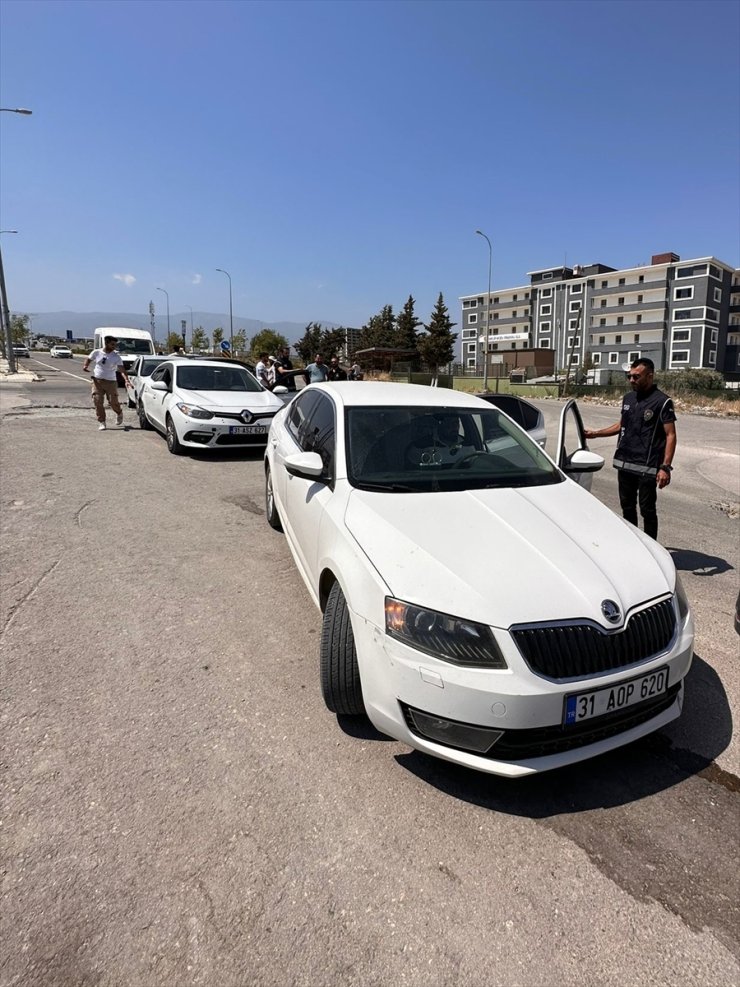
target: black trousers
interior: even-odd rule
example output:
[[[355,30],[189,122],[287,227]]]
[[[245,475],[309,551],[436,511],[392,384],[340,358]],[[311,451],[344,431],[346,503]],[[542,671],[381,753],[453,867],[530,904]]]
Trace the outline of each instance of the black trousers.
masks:
[[[639,499],[639,506],[643,521],[644,530],[647,535],[657,540],[658,527],[657,506],[657,488],[655,476],[645,476],[618,469],[618,487],[620,504],[624,518],[633,525],[638,526],[637,506]]]

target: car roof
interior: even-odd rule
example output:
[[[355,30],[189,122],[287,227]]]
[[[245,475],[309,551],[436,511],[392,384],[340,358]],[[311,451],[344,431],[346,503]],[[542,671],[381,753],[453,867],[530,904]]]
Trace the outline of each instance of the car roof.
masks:
[[[337,381],[309,385],[304,390],[322,390],[332,394],[338,403],[346,407],[361,406],[407,406],[411,407],[468,408],[472,410],[490,409],[491,405],[473,395],[463,391],[413,384],[376,381]]]

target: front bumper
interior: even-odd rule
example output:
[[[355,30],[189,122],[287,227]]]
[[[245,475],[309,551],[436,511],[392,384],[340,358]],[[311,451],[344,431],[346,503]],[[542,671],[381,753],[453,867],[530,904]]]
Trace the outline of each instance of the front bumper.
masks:
[[[381,629],[353,613],[353,624],[366,711],[377,729],[425,753],[488,773],[513,777],[535,773],[578,762],[623,745],[660,728],[680,715],[683,701],[683,683],[693,656],[693,626],[690,618],[679,628],[669,650],[644,662],[586,678],[553,681],[532,673],[511,641],[499,640],[509,668],[502,670],[461,668],[421,653],[387,636]],[[565,697],[619,684],[665,667],[668,671],[667,691],[661,695],[611,713],[566,726],[564,722]],[[493,741],[485,754],[428,738],[418,728],[425,718],[441,718],[457,725],[487,732]]]
[[[196,419],[177,413],[172,413],[179,440],[183,445],[192,448],[263,448],[267,443],[267,438],[272,418],[262,420],[258,419],[252,424],[265,431],[248,433],[235,430],[246,428],[235,420],[216,417],[209,419]]]

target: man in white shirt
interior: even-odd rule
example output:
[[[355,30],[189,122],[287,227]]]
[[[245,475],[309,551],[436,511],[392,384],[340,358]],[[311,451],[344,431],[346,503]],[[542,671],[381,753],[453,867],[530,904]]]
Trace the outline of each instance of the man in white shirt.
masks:
[[[106,430],[105,397],[116,416],[116,425],[123,425],[123,413],[118,397],[117,371],[121,374],[127,387],[131,387],[131,383],[126,372],[122,359],[115,349],[118,340],[112,336],[104,336],[104,349],[94,349],[85,360],[82,369],[87,373],[92,363],[91,394],[100,430]]]
[[[268,368],[267,362],[268,360],[268,353],[260,353],[258,362],[255,369],[255,375],[260,383],[265,387],[269,389]]]

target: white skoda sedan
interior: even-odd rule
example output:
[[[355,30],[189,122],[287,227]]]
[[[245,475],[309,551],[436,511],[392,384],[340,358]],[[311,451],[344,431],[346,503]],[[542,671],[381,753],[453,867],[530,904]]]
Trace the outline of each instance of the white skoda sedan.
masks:
[[[319,669],[323,698],[332,713],[368,716],[378,730],[428,754],[494,774],[520,776],[583,760],[637,739],[679,717],[693,650],[693,621],[669,553],[596,500],[583,486],[605,460],[586,448],[578,407],[571,401],[563,411],[554,461],[512,420],[478,398],[449,390],[377,382],[342,382],[307,386],[272,420],[265,460],[267,521],[283,531],[299,570],[323,617]]]
[[[284,405],[277,395],[264,388],[245,367],[229,361],[198,360],[181,357],[163,360],[148,377],[139,378],[141,386],[138,392],[138,417],[142,428],[155,428],[165,435],[169,452],[180,455],[189,449],[248,448],[264,446],[273,417]]]

